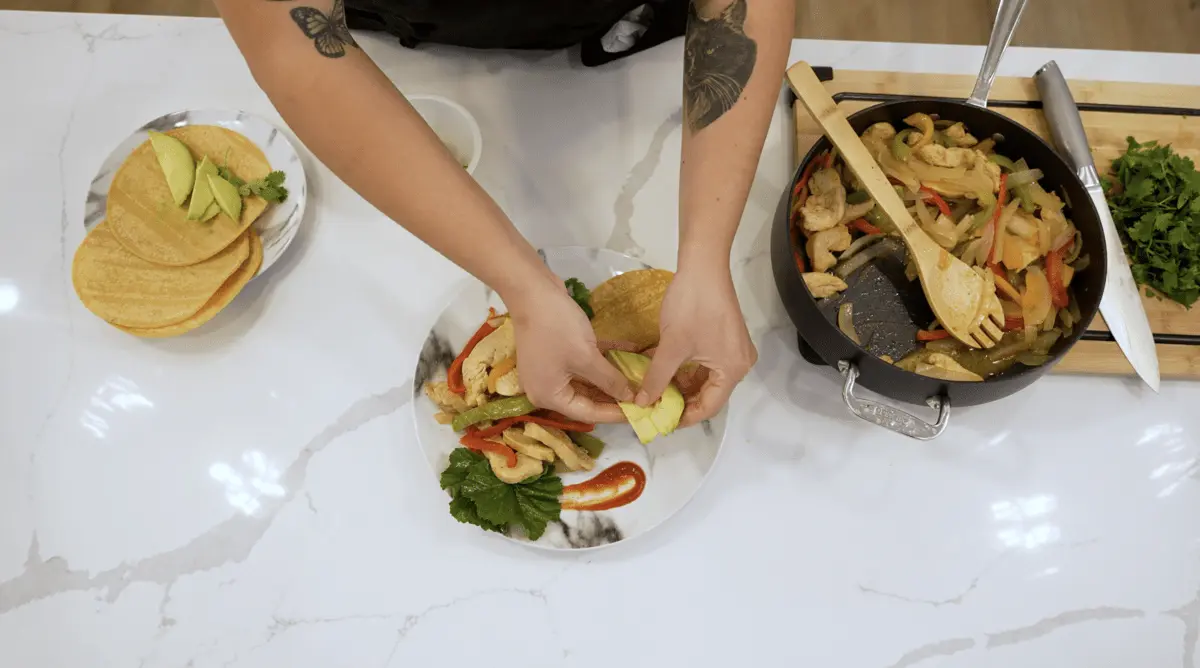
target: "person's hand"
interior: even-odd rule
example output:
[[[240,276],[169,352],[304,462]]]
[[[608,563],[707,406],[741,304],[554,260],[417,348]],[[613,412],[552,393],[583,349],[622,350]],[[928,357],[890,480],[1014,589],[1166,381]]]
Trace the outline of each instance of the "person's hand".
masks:
[[[680,367],[687,362],[696,362],[709,369],[708,379],[698,393],[688,402],[680,426],[688,426],[713,417],[727,402],[735,387],[744,377],[757,360],[757,352],[751,340],[728,272],[713,270],[690,271],[681,270],[672,281],[665,295],[660,316],[660,341],[635,403],[645,406],[657,401]]]
[[[616,400],[631,401],[634,395],[628,381],[598,350],[596,338],[587,316],[568,294],[561,280],[550,274],[546,280],[522,290],[518,296],[506,298],[515,329],[518,373],[527,396],[534,405],[559,412],[573,419],[591,423],[620,422],[625,419],[616,403],[597,403],[572,385],[573,378],[585,380]]]

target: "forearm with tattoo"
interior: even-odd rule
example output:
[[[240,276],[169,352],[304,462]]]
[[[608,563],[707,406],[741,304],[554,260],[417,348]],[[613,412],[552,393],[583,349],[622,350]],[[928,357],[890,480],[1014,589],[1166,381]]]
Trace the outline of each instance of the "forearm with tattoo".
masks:
[[[314,41],[315,48],[320,54],[329,58],[339,58],[345,55],[347,46],[359,48],[347,27],[344,0],[334,0],[331,12],[327,15],[320,10],[309,6],[296,7],[290,10],[290,16],[305,35]],[[267,0],[273,2],[290,2],[293,0]]]
[[[757,55],[757,43],[746,35],[747,0],[735,0],[721,11],[715,11],[721,4],[720,0],[694,0],[690,5],[685,43],[684,82],[685,119],[692,133],[697,133],[717,120],[737,103],[754,69]]]

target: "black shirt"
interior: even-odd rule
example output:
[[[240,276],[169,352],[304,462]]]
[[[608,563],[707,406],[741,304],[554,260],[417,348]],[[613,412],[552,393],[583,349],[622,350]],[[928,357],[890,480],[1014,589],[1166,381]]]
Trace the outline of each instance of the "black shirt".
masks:
[[[347,21],[351,29],[382,30],[397,36],[402,44],[411,48],[424,41],[476,48],[559,49],[584,43],[585,64],[593,64],[637,52],[683,33],[686,20],[686,0],[346,0]],[[588,52],[599,50],[599,39],[627,13],[644,4],[652,6],[654,19],[649,29],[628,52],[617,54],[592,53],[589,63]]]

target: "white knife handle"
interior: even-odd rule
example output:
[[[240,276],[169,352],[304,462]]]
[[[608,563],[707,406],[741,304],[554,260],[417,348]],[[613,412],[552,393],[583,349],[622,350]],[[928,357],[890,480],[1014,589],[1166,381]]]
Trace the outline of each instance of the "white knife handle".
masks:
[[[1100,183],[1079,112],[1062,72],[1054,61],[1050,61],[1035,73],[1034,78],[1043,102],[1043,110],[1053,139],[1061,154],[1071,166],[1085,186],[1096,186]]]

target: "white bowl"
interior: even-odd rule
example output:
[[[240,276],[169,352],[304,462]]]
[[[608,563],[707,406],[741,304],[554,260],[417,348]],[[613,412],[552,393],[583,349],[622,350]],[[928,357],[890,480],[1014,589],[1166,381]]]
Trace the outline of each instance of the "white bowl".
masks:
[[[469,173],[473,173],[479,162],[482,150],[482,138],[478,124],[472,114],[461,105],[443,97],[432,95],[413,95],[408,97],[409,101]]]

